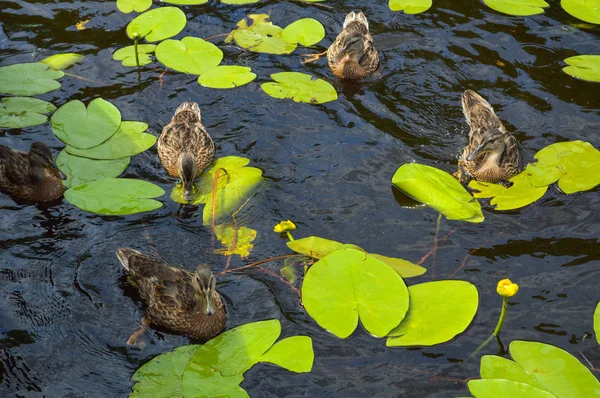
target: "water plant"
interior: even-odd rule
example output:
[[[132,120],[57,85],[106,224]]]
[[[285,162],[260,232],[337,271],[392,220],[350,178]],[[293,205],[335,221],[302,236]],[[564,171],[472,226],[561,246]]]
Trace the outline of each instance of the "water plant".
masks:
[[[389,0],[389,8],[393,11],[403,11],[407,14],[416,14],[421,13],[428,10],[432,5],[432,0]]]
[[[24,97],[10,97],[1,99],[0,108],[0,128],[22,128],[44,124],[48,119],[46,115],[55,111],[56,107],[51,103],[36,98]]]
[[[40,61],[40,63],[48,64],[52,69],[57,70],[62,70],[66,69],[70,67],[84,58],[84,56],[80,54],[72,53],[60,53],[48,57]]]
[[[281,72],[270,75],[275,82],[262,83],[261,87],[265,93],[274,98],[288,98],[292,99],[296,102],[303,102],[316,104],[320,104],[336,100],[338,97],[334,87],[330,83],[307,74],[296,72]]]
[[[483,0],[486,5],[494,10],[505,14],[517,16],[528,16],[540,14],[544,12],[544,8],[551,6],[546,1],[542,0],[522,0],[518,1],[506,0]]]
[[[63,77],[64,73],[60,70],[53,70],[50,65],[42,63],[21,63],[0,67],[0,93],[22,96],[28,96],[42,94],[58,89],[61,85],[57,80]]]
[[[571,15],[579,19],[589,23],[596,24],[600,24],[600,0],[561,0],[561,5],[563,9]]]
[[[569,65],[562,69],[565,73],[583,80],[595,82],[600,82],[600,55],[580,55],[576,56],[570,57],[563,61]]]

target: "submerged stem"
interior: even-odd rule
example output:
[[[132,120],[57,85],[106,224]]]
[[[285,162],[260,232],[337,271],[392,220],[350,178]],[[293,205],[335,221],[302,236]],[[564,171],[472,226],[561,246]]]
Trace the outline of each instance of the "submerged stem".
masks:
[[[138,50],[138,45],[139,35],[136,34],[134,37],[134,49],[135,53],[136,65],[139,71],[140,66]]]
[[[503,299],[503,303],[500,317],[497,325],[493,333],[493,336],[498,336],[500,332],[504,322],[506,316],[508,304],[508,297],[504,297]]]

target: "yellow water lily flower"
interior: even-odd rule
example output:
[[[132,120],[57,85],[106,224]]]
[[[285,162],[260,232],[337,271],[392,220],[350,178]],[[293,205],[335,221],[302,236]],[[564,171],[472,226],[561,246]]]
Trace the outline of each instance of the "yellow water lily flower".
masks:
[[[288,221],[282,221],[273,228],[274,232],[279,233],[283,233],[296,230],[296,225],[290,220],[286,220]]]
[[[497,292],[500,296],[508,298],[513,296],[517,294],[519,287],[516,283],[512,283],[510,279],[504,279],[500,281],[499,280],[497,287]]]

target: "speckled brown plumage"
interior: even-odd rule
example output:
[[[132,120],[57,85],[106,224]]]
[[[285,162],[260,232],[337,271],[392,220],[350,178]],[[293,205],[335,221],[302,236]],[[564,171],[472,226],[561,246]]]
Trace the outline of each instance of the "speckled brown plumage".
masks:
[[[213,141],[202,124],[200,110],[197,104],[193,102],[183,102],[176,110],[171,122],[164,127],[158,141],[157,147],[160,160],[167,171],[169,175],[182,178],[179,171],[178,162],[180,155],[184,153],[190,153],[194,157],[196,165],[196,176],[200,175],[206,167],[210,165],[213,159],[215,151],[215,146]]]
[[[129,248],[122,248],[117,251],[118,258],[133,280],[147,304],[147,313],[150,319],[154,324],[204,340],[208,340],[218,334],[225,326],[227,318],[224,305],[214,286],[214,277],[210,271],[208,265],[199,265],[197,271],[193,273],[169,264],[160,258],[150,256]],[[206,293],[212,298],[212,314],[206,314]]]
[[[53,162],[51,150],[44,144],[39,142],[34,142],[31,146],[30,152],[26,153],[0,145],[0,190],[10,195],[15,199],[27,202],[42,202],[56,200],[63,196],[64,188],[61,179],[65,178]]]
[[[478,94],[471,90],[466,90],[462,96],[462,102],[463,112],[470,127],[469,142],[459,159],[459,169],[457,175],[462,182],[471,179],[495,183],[506,182],[520,171],[522,167],[522,162],[516,139],[506,129],[488,102]]]
[[[373,44],[373,39],[369,31],[369,25],[365,15],[361,12],[357,13],[351,12],[346,16],[342,31],[328,49],[327,53],[328,63],[330,68],[336,77],[343,79],[358,80],[366,77],[374,73],[377,69],[379,65],[379,56]]]

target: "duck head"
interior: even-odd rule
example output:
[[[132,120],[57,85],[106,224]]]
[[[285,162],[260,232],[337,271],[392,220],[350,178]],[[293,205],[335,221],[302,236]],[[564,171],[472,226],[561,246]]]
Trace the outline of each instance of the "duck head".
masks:
[[[482,155],[492,154],[501,155],[505,149],[504,133],[498,129],[492,129],[484,132],[481,138],[481,142],[479,146],[474,149],[466,158],[467,161],[472,161],[478,157]]]
[[[199,295],[199,301],[201,304],[201,310],[206,315],[212,315],[215,311],[215,303],[213,298],[213,294],[216,289],[216,281],[214,276],[211,271],[209,266],[205,264],[199,264],[194,275],[193,282],[196,286],[197,291]]]
[[[49,147],[40,142],[33,142],[28,153],[28,158],[32,177],[38,181],[43,181],[47,176],[52,176],[62,180],[66,180],[66,175],[61,171],[53,160],[52,153]]]
[[[183,192],[184,200],[189,201],[193,200],[194,192],[194,181],[196,176],[197,170],[196,161],[194,155],[188,152],[181,154],[178,159],[178,168],[179,174],[183,187]]]

